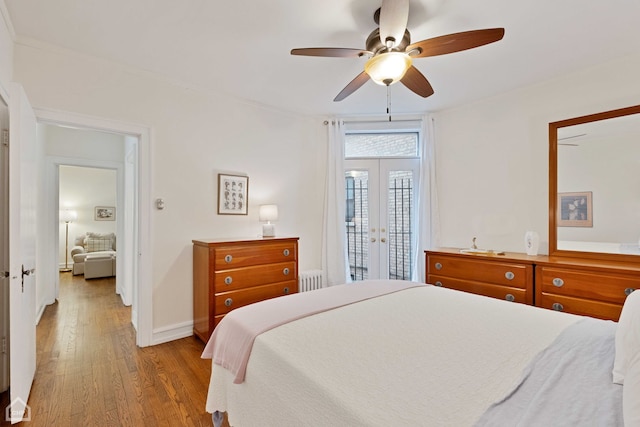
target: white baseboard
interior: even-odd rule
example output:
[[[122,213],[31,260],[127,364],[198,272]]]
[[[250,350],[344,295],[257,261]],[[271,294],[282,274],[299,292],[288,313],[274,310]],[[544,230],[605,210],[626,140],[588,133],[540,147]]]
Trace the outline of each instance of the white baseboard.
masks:
[[[189,321],[182,323],[159,328],[153,330],[153,333],[151,345],[155,345],[160,344],[171,341],[188,337],[193,335],[193,321]]]
[[[47,304],[41,304],[38,308],[36,312],[36,325],[38,325],[47,306]]]

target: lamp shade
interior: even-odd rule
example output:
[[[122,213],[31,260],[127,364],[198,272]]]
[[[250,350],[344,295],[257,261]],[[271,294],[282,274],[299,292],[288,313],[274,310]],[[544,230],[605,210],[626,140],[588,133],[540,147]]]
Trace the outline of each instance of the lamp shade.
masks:
[[[259,220],[269,222],[278,220],[278,209],[277,205],[273,204],[268,204],[266,205],[260,205],[259,210]]]
[[[77,212],[73,210],[65,209],[59,211],[59,218],[61,222],[69,223],[74,221],[77,220],[78,216]]]
[[[365,64],[365,71],[376,84],[388,86],[401,80],[404,76],[406,72],[412,65],[412,60],[410,56],[402,52],[388,52],[371,57]]]

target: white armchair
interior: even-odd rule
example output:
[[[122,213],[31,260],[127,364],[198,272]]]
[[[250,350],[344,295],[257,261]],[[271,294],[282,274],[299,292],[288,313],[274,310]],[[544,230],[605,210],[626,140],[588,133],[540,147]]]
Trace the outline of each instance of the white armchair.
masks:
[[[73,275],[80,275],[85,273],[85,260],[88,255],[112,255],[115,261],[116,249],[116,238],[114,233],[99,233],[87,232],[86,234],[76,237],[74,244],[75,245],[71,250],[71,254],[73,261]]]

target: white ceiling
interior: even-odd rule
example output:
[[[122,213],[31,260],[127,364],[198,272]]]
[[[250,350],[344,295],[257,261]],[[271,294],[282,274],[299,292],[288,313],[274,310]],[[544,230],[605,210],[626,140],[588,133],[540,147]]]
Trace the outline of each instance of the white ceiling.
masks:
[[[212,1],[208,0],[5,0],[18,40],[24,43],[42,42],[152,72],[189,86],[226,93],[282,109],[308,114],[383,114],[387,105],[386,89],[370,81],[344,101],[336,103],[332,101],[336,94],[363,69],[364,59],[301,57],[288,54],[293,47],[341,47],[364,48],[365,39],[375,27],[372,16],[382,0],[253,0]],[[399,84],[391,86],[391,112],[396,113],[434,111],[451,107],[535,83],[640,51],[640,0],[411,0],[409,26],[413,42],[455,32],[504,26],[506,33],[502,41],[471,50],[438,57],[415,59],[414,64],[431,82],[436,94],[424,100]]]

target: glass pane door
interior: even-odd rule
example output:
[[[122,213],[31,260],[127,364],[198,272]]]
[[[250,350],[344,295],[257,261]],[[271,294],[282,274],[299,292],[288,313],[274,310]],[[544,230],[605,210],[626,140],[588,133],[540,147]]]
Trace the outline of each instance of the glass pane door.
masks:
[[[379,279],[410,279],[414,260],[413,240],[417,234],[414,228],[416,210],[415,199],[418,168],[419,162],[414,159],[372,159],[368,160],[346,160],[347,169],[345,173],[347,247],[352,280]]]

